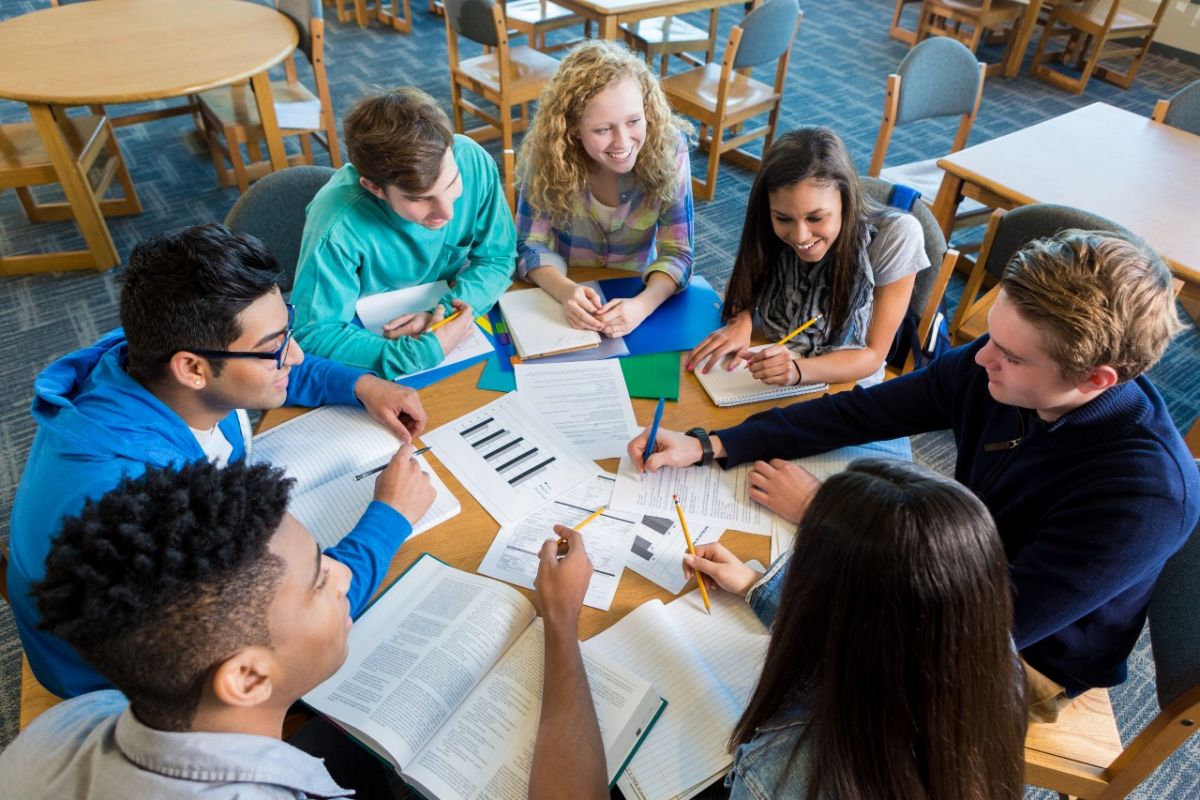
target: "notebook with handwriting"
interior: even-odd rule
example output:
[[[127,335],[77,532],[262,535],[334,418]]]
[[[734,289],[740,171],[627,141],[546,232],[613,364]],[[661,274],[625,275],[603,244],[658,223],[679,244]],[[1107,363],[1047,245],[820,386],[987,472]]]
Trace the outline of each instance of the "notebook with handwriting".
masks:
[[[288,475],[296,480],[289,502],[289,511],[304,524],[323,549],[334,546],[353,528],[374,497],[375,476],[363,474],[390,460],[400,445],[394,435],[362,410],[346,406],[327,406],[306,413],[258,435],[253,441],[251,457],[254,462],[266,462],[285,469]],[[417,456],[423,471],[429,475],[436,492],[435,500],[424,516],[413,522],[413,535],[421,533],[461,513],[461,505],[422,456]]]
[[[736,369],[732,371],[727,370],[723,362],[712,368],[710,372],[705,373],[698,369],[694,373],[702,386],[717,407],[726,407],[826,391],[829,386],[825,383],[804,383],[792,386],[772,386],[754,378],[744,362]],[[772,345],[764,345],[751,348],[754,353]]]
[[[583,643],[584,653],[600,653],[651,682],[658,694],[668,701],[667,708],[618,783],[627,800],[687,800],[724,775],[733,762],[726,744],[757,683],[770,634],[742,599],[724,592],[711,593],[712,615],[706,614],[697,590],[666,605],[656,600],[641,605],[612,627]]]
[[[578,329],[570,326],[558,301],[541,289],[505,292],[498,301],[518,354],[523,360],[556,354],[599,347],[601,338],[598,332]]]

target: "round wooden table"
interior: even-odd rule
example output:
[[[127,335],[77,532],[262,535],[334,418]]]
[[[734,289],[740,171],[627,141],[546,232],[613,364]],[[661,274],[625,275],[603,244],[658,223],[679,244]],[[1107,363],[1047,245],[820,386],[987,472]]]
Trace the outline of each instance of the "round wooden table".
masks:
[[[87,266],[104,269],[118,264],[116,250],[96,199],[71,164],[71,150],[58,124],[68,106],[135,102],[182,96],[248,79],[252,82],[273,170],[288,166],[275,113],[267,71],[294,51],[299,35],[291,20],[269,7],[239,0],[106,0],[49,8],[0,22],[0,49],[5,66],[0,72],[0,97],[25,102],[64,189],[94,262]]]

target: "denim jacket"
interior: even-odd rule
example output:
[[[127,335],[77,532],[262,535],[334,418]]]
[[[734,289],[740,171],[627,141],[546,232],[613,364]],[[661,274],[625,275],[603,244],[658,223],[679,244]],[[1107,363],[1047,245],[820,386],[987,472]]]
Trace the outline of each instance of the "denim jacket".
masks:
[[[732,767],[724,783],[730,790],[730,800],[762,800],[803,797],[807,791],[808,777],[808,747],[805,735],[809,728],[807,703],[797,703],[774,717],[765,725],[759,727],[754,738],[737,749]],[[771,627],[776,616],[790,558],[789,552],[777,559],[763,577],[747,592],[747,601],[756,615],[767,627]]]

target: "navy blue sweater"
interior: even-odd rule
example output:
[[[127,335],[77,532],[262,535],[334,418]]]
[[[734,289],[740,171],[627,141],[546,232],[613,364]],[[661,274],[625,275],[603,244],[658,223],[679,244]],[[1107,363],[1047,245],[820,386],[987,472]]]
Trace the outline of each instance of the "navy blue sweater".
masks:
[[[1092,687],[1114,685],[1126,679],[1125,660],[1140,635],[1153,586],[1166,560],[1182,545],[1200,517],[1200,475],[1158,392],[1146,377],[1115,386],[1049,425],[1033,412],[998,403],[988,394],[986,372],[973,361],[987,337],[935,360],[929,367],[867,390],[858,389],[757,414],[736,427],[717,432],[727,452],[726,466],[772,457],[797,458],[842,446],[950,428],[958,447],[955,477],[978,495],[993,514],[1009,560],[1014,596],[1014,639],[1028,664],[1064,686],[1072,696]]]

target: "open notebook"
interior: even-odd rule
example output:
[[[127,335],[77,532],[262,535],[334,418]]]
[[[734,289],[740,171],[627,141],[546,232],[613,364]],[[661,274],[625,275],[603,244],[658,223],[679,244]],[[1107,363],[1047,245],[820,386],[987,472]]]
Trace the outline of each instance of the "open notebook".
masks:
[[[544,630],[532,604],[514,589],[492,579],[459,571],[425,553],[367,609],[350,631],[348,657],[338,672],[304,697],[304,702],[333,720],[391,766],[426,797],[447,800],[525,800],[528,795],[529,771],[540,718],[544,668]],[[584,663],[601,733],[610,784],[617,778],[666,705],[647,681],[599,654],[587,652]]]
[[[391,459],[400,445],[395,436],[362,410],[345,406],[326,406],[290,420],[255,437],[251,459],[284,468],[289,476],[296,479],[288,510],[304,524],[323,548],[334,546],[352,529],[373,499],[376,475],[360,476]],[[422,456],[417,458],[437,492],[433,504],[421,519],[413,522],[413,536],[460,514],[461,505]]]
[[[697,368],[695,375],[717,407],[727,407],[824,391],[828,389],[827,383],[804,383],[792,386],[775,386],[764,383],[754,378],[744,362],[736,369],[732,371],[727,370],[723,362],[715,366],[706,374]],[[751,348],[754,353],[773,345],[764,345]]]
[[[669,705],[651,733],[635,754],[618,784],[627,800],[687,800],[724,775],[733,762],[727,747],[729,736],[745,708],[759,676],[770,634],[742,599],[724,592],[710,592],[712,615],[706,614],[697,590],[665,605],[657,600],[644,603],[612,627],[583,643],[584,654],[600,653],[650,681]]]
[[[535,289],[505,292],[498,300],[500,307],[519,356],[523,359],[531,359],[561,353],[600,347],[601,336],[597,332],[573,328],[567,321],[561,306],[550,294],[540,289]]]

